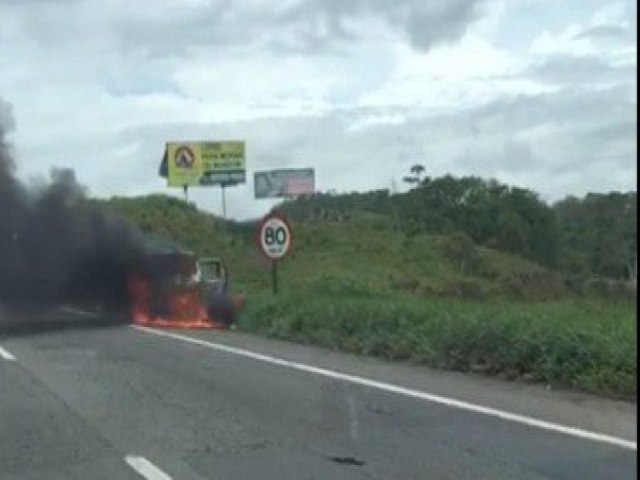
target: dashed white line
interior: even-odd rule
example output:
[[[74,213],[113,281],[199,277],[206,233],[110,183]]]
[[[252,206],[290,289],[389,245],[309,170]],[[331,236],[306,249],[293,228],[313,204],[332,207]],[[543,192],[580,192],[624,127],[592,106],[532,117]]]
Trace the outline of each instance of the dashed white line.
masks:
[[[16,357],[7,350],[4,347],[0,346],[0,358],[10,361],[16,361]]]
[[[165,473],[144,457],[132,455],[127,455],[125,458],[125,462],[140,475],[148,480],[172,480],[172,477]]]
[[[326,377],[419,399],[426,401],[485,415],[496,417],[504,420],[592,441],[609,444],[631,450],[637,450],[637,443],[626,439],[590,431],[575,427],[563,425],[498,409],[425,392],[365,378],[354,375],[270,356],[235,347],[211,342],[171,332],[133,325],[133,328],[156,335],[175,339],[213,349],[242,356],[260,361]]]

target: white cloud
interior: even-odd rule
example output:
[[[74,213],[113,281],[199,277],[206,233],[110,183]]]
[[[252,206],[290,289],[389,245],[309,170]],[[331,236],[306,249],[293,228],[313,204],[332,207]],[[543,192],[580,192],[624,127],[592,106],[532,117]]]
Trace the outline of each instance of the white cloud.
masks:
[[[562,9],[552,0],[422,1],[408,0],[291,0],[274,3],[266,0],[113,1],[81,0],[25,1],[0,3],[0,95],[11,104],[17,127],[11,135],[19,157],[19,173],[25,178],[55,166],[73,167],[92,192],[101,196],[168,191],[156,173],[164,144],[168,139],[243,138],[247,141],[249,179],[254,169],[315,166],[319,188],[343,191],[389,187],[393,178],[399,181],[409,164],[423,160],[433,175],[448,173],[493,176],[539,190],[549,199],[594,190],[634,188],[636,175],[636,35],[635,6],[632,1],[571,0],[571,8]],[[272,204],[252,200],[252,183],[228,190],[229,214],[242,218],[260,214]],[[201,189],[190,196],[202,206],[220,212],[219,191]]]
[[[553,31],[545,30],[531,43],[530,53],[537,56],[544,56],[556,54],[568,54],[574,56],[600,56],[624,64],[635,63],[637,48],[637,28],[634,21],[635,15],[630,14],[634,10],[633,2],[614,2],[606,5],[594,12],[589,20],[583,23],[572,22],[559,31]],[[589,32],[601,32],[608,30],[610,35],[589,35]],[[611,31],[616,31],[618,35],[611,35]]]
[[[397,62],[389,79],[382,87],[363,96],[358,105],[367,106],[399,105],[428,107],[436,111],[443,109],[463,110],[487,102],[505,94],[525,92],[533,93],[545,90],[545,86],[514,76],[526,66],[526,62],[506,50],[496,47],[486,40],[474,33],[468,33],[455,45],[441,47],[427,54],[413,50],[405,45],[398,45],[396,53]]]

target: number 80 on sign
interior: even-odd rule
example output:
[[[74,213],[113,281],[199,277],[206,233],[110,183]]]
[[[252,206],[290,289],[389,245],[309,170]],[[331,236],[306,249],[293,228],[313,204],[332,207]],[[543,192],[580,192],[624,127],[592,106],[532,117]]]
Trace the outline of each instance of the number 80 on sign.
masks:
[[[276,214],[271,214],[264,219],[261,224],[258,233],[259,244],[264,254],[271,259],[279,259],[285,256],[291,248],[291,230],[285,219]]]

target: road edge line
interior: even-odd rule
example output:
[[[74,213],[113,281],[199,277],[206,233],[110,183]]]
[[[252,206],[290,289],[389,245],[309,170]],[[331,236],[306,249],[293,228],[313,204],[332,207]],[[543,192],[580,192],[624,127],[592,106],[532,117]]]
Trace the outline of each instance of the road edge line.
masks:
[[[137,325],[131,325],[135,329],[156,335],[175,339],[216,350],[234,354],[276,365],[288,367],[296,370],[319,375],[410,397],[438,404],[495,417],[508,421],[588,440],[613,445],[627,449],[637,451],[637,442],[610,435],[594,432],[580,428],[556,423],[477,404],[409,388],[337,371],[262,354],[239,348],[165,331]]]

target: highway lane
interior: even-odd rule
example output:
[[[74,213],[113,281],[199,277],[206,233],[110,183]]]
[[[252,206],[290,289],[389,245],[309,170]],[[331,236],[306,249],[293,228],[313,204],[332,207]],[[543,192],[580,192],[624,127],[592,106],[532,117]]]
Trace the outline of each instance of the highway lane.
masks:
[[[0,478],[7,480],[57,478],[134,479],[138,477],[122,463],[121,457],[109,442],[99,434],[98,430],[89,425],[60,397],[51,390],[36,376],[27,371],[16,361],[7,362],[8,357],[3,356],[0,361]]]
[[[0,435],[0,478],[140,478],[126,458],[140,457],[173,479],[258,478],[262,479],[431,478],[543,479],[558,478],[635,478],[636,451],[540,429],[484,415],[289,368],[118,325],[112,328],[51,330],[38,335],[14,335],[0,339],[0,343],[16,360],[0,360]],[[224,342],[224,332],[205,332],[192,335]],[[307,347],[296,347],[296,355],[310,359]],[[253,339],[255,349],[274,344],[258,339]],[[635,424],[635,414],[629,413],[622,417]],[[384,375],[393,383],[393,366]]]

